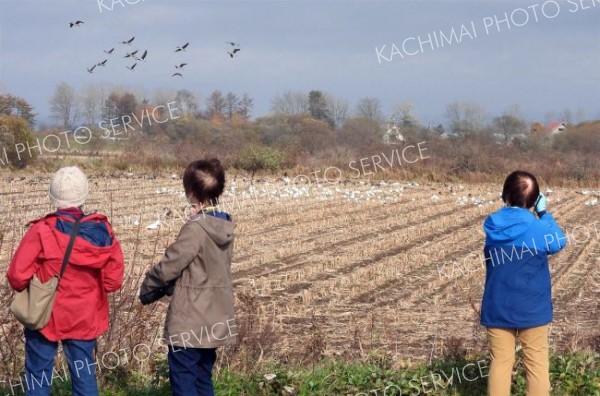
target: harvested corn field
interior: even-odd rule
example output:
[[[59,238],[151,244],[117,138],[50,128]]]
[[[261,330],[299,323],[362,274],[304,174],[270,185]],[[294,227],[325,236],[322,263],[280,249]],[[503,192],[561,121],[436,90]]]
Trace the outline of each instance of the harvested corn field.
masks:
[[[458,345],[468,352],[481,353],[486,349],[485,333],[478,316],[485,276],[482,256],[483,240],[482,223],[486,216],[500,207],[499,185],[423,184],[412,182],[361,181],[333,184],[294,184],[288,179],[258,180],[251,184],[246,179],[230,176],[221,206],[237,221],[233,273],[239,328],[246,344],[255,346],[260,360],[303,361],[316,355],[360,358],[377,351],[401,361],[424,361],[441,356]],[[111,331],[101,339],[101,348],[116,350],[144,342],[157,352],[166,308],[165,301],[143,308],[137,300],[138,286],[148,266],[158,261],[186,219],[186,202],[178,176],[160,178],[129,174],[114,177],[90,176],[91,192],[85,210],[107,213],[122,244],[126,260],[126,277],[123,289],[111,297]],[[549,197],[549,209],[566,232],[569,244],[566,250],[550,259],[553,282],[554,317],[549,345],[556,350],[577,350],[591,347],[598,337],[600,289],[600,206],[596,205],[598,191],[544,187]],[[25,231],[25,223],[50,211],[47,195],[48,176],[31,176],[3,180],[2,188],[0,260],[5,267]],[[3,322],[4,336],[18,333],[22,327],[5,311]],[[2,354],[9,357],[18,346],[2,343]],[[240,354],[226,354],[220,357],[235,365]],[[3,292],[7,300],[11,293],[5,284]]]

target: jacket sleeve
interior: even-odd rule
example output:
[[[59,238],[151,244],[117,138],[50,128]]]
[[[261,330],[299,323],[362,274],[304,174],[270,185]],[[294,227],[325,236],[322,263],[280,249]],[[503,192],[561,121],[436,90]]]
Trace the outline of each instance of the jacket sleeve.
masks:
[[[169,246],[160,262],[152,267],[147,273],[140,290],[140,296],[159,288],[167,286],[168,283],[178,278],[186,267],[190,264],[197,255],[201,254],[205,234],[200,225],[193,221],[188,221],[182,228],[175,242]]]
[[[102,270],[102,276],[105,292],[114,292],[120,289],[123,283],[124,267],[124,259],[121,247],[119,242],[115,237],[114,241],[113,252],[109,261],[106,266]]]
[[[7,278],[12,288],[18,292],[28,287],[30,281],[40,266],[40,256],[43,249],[37,223],[28,229],[20,243],[12,259],[7,272]]]
[[[550,212],[545,212],[539,220],[541,227],[543,248],[547,254],[554,254],[562,250],[567,244],[568,239],[558,225]]]

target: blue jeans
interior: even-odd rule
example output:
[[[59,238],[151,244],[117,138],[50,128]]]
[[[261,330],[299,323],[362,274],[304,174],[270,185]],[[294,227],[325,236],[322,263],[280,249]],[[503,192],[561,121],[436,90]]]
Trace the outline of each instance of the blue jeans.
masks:
[[[54,369],[54,360],[59,343],[47,340],[42,334],[37,331],[25,329],[25,373],[26,377],[23,385],[26,396],[46,396],[50,395],[52,381],[66,380],[66,373]],[[93,355],[97,340],[63,340],[62,344],[69,369],[73,396],[97,396],[98,394],[95,371],[96,367]]]
[[[170,345],[168,354],[169,372],[169,377],[173,396],[214,396],[214,391],[212,381],[212,372],[213,366],[216,360],[216,349],[184,348]]]

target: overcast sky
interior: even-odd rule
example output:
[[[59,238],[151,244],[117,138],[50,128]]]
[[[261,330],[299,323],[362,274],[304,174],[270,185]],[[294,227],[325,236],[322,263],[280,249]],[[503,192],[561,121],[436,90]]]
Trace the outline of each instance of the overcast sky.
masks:
[[[387,113],[398,100],[412,102],[422,122],[444,122],[444,106],[452,101],[475,101],[494,116],[514,104],[520,105],[528,120],[543,119],[547,112],[583,108],[589,118],[600,118],[600,0],[538,1],[258,1],[226,2],[139,0],[103,0],[52,1],[0,0],[0,91],[22,96],[35,106],[40,122],[49,118],[49,100],[57,84],[63,81],[80,90],[91,83],[125,86],[151,99],[157,90],[189,89],[203,101],[213,89],[248,94],[255,99],[254,117],[269,113],[272,96],[287,90],[322,90],[345,98],[354,106],[361,97],[379,97]],[[125,68],[134,62],[122,58],[127,46],[118,43],[134,36],[132,48],[150,51],[147,62],[139,63],[133,73]],[[239,42],[242,49],[233,60],[229,58],[227,41]],[[175,63],[187,62],[183,79],[172,77]],[[85,68],[108,58],[107,66],[89,74]],[[457,35],[450,45],[440,46],[441,34],[450,37],[453,28]],[[175,47],[189,41],[186,53],[174,53]],[[85,22],[80,28],[69,28],[68,23],[79,19]],[[116,47],[113,56],[104,55],[103,50]],[[426,43],[429,34],[433,44]]]

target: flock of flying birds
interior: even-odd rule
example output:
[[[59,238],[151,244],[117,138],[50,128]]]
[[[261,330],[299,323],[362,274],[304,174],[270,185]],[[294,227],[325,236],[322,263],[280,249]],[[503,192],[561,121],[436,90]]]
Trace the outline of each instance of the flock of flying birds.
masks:
[[[131,71],[134,71],[139,62],[145,62],[148,55],[148,50],[145,49],[138,58],[139,49],[132,51],[127,51],[124,56],[124,58],[130,58],[136,62],[129,66],[125,66]],[[225,42],[231,46],[226,52],[233,59],[241,49],[239,44],[234,42]],[[183,78],[182,70],[188,63],[180,63],[175,66],[175,71],[171,77],[178,77]],[[105,67],[109,59],[105,59],[102,61],[97,63],[86,69],[88,73],[92,74],[97,67]],[[174,52],[185,52],[191,43],[187,42],[180,46],[176,46]],[[68,23],[70,28],[79,27],[85,23],[80,20]],[[135,35],[129,39],[120,42],[121,45],[131,46],[135,39]],[[107,55],[112,56],[115,50],[114,46],[113,48],[104,51]]]

